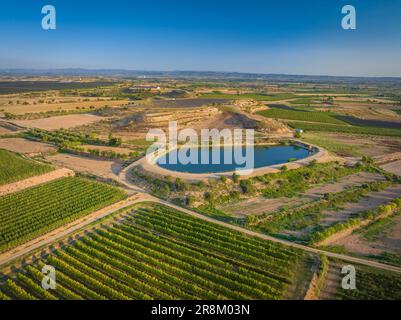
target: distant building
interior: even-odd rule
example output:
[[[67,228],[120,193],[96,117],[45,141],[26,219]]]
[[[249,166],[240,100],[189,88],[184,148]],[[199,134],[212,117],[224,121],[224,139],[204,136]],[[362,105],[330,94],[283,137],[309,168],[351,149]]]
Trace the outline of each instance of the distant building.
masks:
[[[145,91],[150,90],[148,91],[155,90],[160,90],[161,88],[160,86],[154,85],[135,85],[130,87],[129,90],[134,91]]]

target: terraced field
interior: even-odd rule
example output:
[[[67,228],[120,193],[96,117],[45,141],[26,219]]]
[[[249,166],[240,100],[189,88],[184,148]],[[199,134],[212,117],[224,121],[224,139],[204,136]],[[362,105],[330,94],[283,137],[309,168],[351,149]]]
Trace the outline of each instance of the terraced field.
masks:
[[[118,222],[97,228],[64,248],[58,250],[11,275],[0,286],[0,299],[279,299],[284,297],[290,284],[293,282],[295,269],[302,259],[301,252],[280,245],[249,237],[237,232],[194,218],[159,205],[155,205],[136,209],[126,214],[125,218],[119,218]],[[40,270],[46,263],[56,268],[57,285],[55,290],[44,291],[40,285],[43,275]]]
[[[26,159],[16,154],[0,149],[0,185],[4,185],[20,180],[45,173],[53,170],[51,166],[39,164],[31,160]]]
[[[312,131],[337,132],[353,134],[376,135],[380,136],[384,136],[401,137],[401,129],[388,128],[372,127],[368,126],[344,125],[336,125],[332,124],[328,125],[323,123],[294,122],[290,122],[289,125],[294,128],[301,129],[305,131]]]
[[[344,125],[346,123],[336,118],[335,115],[329,112],[315,111],[308,111],[288,110],[276,108],[271,108],[271,109],[260,111],[257,113],[263,116],[271,118],[291,120],[304,121],[310,122],[325,123]]]
[[[215,93],[205,93],[201,95],[201,97],[213,99],[225,99],[229,100],[248,99],[252,99],[258,101],[277,101],[296,98],[297,96],[291,93],[269,94],[257,94],[253,93],[235,94],[229,94],[217,92]]]
[[[9,249],[34,238],[82,216],[119,200],[123,197],[123,192],[113,187],[80,178],[72,177],[67,177],[15,193],[1,197],[0,200],[0,252]]]

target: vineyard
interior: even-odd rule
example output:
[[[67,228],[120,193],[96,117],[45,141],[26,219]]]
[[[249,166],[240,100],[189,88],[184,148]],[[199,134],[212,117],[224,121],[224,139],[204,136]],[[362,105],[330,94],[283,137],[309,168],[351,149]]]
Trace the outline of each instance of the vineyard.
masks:
[[[75,177],[67,177],[42,185],[19,192],[1,197],[0,200],[0,216],[1,220],[0,229],[0,252],[9,249],[34,238],[82,216],[121,199],[123,196],[123,192],[113,187],[84,179]]]
[[[401,136],[401,129],[387,128],[373,127],[363,126],[341,125],[326,125],[322,123],[293,122],[289,123],[289,125],[294,128],[301,129],[305,131],[316,131],[333,132],[337,132],[355,134],[373,135],[398,137]]]
[[[240,233],[186,215],[157,205],[133,210],[117,222],[96,229],[63,249],[59,249],[45,258],[41,258],[32,264],[13,274],[0,285],[0,299],[283,299],[293,279],[295,268],[301,261],[301,252],[276,244],[246,236]],[[41,286],[42,275],[41,270],[44,264],[55,266],[57,285],[55,290],[44,290]]]
[[[362,267],[357,267],[357,281],[355,290],[344,290],[338,287],[337,294],[337,298],[348,300],[401,300],[401,278],[396,274],[376,271],[370,268]]]
[[[2,185],[14,182],[38,175],[43,174],[52,170],[51,166],[39,164],[31,160],[25,159],[18,155],[4,150],[0,150],[0,185]]]
[[[323,123],[336,124],[344,124],[346,123],[336,118],[335,119],[335,115],[329,112],[315,111],[309,111],[287,110],[275,108],[270,108],[272,109],[265,110],[258,112],[258,114],[271,118],[283,119],[292,120],[302,121]]]

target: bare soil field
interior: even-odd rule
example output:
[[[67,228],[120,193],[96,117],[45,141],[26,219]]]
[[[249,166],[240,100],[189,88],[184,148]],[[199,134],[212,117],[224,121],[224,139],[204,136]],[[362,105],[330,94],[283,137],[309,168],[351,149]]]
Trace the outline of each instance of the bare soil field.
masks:
[[[339,133],[319,132],[319,137],[322,139],[326,138],[334,141],[339,144],[343,144],[344,146],[357,147],[362,153],[367,155],[371,157],[375,157],[385,155],[392,153],[401,151],[401,139],[396,137],[381,137],[364,136],[352,134]]]
[[[333,106],[326,108],[321,108],[325,110],[329,110],[342,115],[347,116],[352,116],[358,118],[367,120],[388,121],[401,120],[401,116],[392,110],[397,107],[390,105],[376,104],[366,103],[368,104],[354,103],[342,103],[338,106]]]
[[[32,177],[6,185],[0,186],[0,196],[2,196],[29,188],[35,186],[55,180],[60,178],[67,177],[75,175],[74,171],[65,168],[61,168],[41,175]]]
[[[35,154],[48,153],[58,151],[55,147],[49,144],[28,140],[21,138],[6,138],[4,139],[0,139],[0,148],[10,151],[18,153],[29,154]]]
[[[5,134],[9,134],[13,132],[13,131],[7,129],[1,126],[0,127],[0,135]]]
[[[335,193],[343,191],[346,187],[361,185],[368,182],[379,181],[384,181],[385,179],[382,175],[368,172],[361,172],[343,178],[340,181],[328,184],[316,186],[297,197],[291,198],[285,198],[267,199],[261,196],[252,198],[230,205],[219,207],[219,209],[231,214],[238,216],[245,216],[249,214],[259,214],[276,211],[285,206],[288,207],[294,207],[323,197],[325,193]]]
[[[212,104],[218,104],[226,102],[230,100],[224,99],[202,98],[195,98],[193,99],[181,99],[159,100],[153,100],[153,106],[157,107],[170,108],[191,108],[205,106]]]
[[[385,170],[391,173],[401,176],[401,160],[397,160],[399,161],[396,161],[382,165],[380,167]]]
[[[329,268],[329,269],[326,276],[326,280],[324,285],[320,293],[319,299],[322,300],[330,300],[335,299],[337,290],[338,290],[341,285],[341,283],[343,276],[341,273],[342,266],[346,264],[345,263],[341,264],[340,262],[336,262],[330,261]]]
[[[56,165],[61,167],[65,167],[79,172],[91,174],[104,178],[116,178],[116,173],[120,170],[121,166],[118,162],[114,161],[102,160],[93,159],[74,155],[66,154],[59,154],[55,155],[46,157],[47,160],[50,161]]]
[[[379,98],[359,97],[358,96],[354,97],[348,97],[339,95],[335,97],[334,96],[334,101],[347,101],[352,103],[354,101],[363,101],[373,103],[382,103],[395,104],[396,102],[392,100],[385,99]]]
[[[99,101],[95,101],[94,100],[90,101],[65,103],[52,103],[50,104],[46,103],[38,104],[20,105],[22,104],[15,105],[11,105],[5,104],[0,108],[7,112],[18,115],[28,113],[35,113],[51,111],[64,110],[75,110],[78,108],[84,109],[89,108],[92,106],[95,108],[99,108],[107,106],[111,107],[116,106],[120,106],[128,103],[128,100],[121,100]]]
[[[37,128],[46,130],[67,129],[96,122],[103,120],[105,119],[96,115],[86,114],[72,114],[74,115],[69,115],[52,117],[40,119],[30,120],[16,120],[12,122],[18,125],[30,128]]]
[[[383,233],[374,241],[370,241],[364,238],[362,234],[355,232],[348,236],[337,240],[331,243],[331,245],[344,247],[348,251],[356,254],[365,255],[376,255],[380,254],[384,252],[391,252],[399,254],[401,251],[401,216],[399,215],[392,218],[393,225],[390,227]]]
[[[338,222],[347,220],[355,213],[367,210],[373,209],[392,200],[396,198],[401,197],[401,185],[395,185],[378,192],[374,192],[370,193],[367,197],[362,198],[359,202],[353,203],[349,203],[345,204],[341,210],[337,211],[327,211],[323,212],[323,217],[321,221],[322,225],[327,226],[331,225]]]

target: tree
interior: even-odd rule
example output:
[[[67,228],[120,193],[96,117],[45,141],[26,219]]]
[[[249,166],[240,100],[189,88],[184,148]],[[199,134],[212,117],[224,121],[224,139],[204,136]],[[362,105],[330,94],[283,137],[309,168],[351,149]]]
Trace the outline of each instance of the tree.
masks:
[[[237,173],[233,173],[232,178],[235,183],[238,183],[239,179],[239,175]]]

